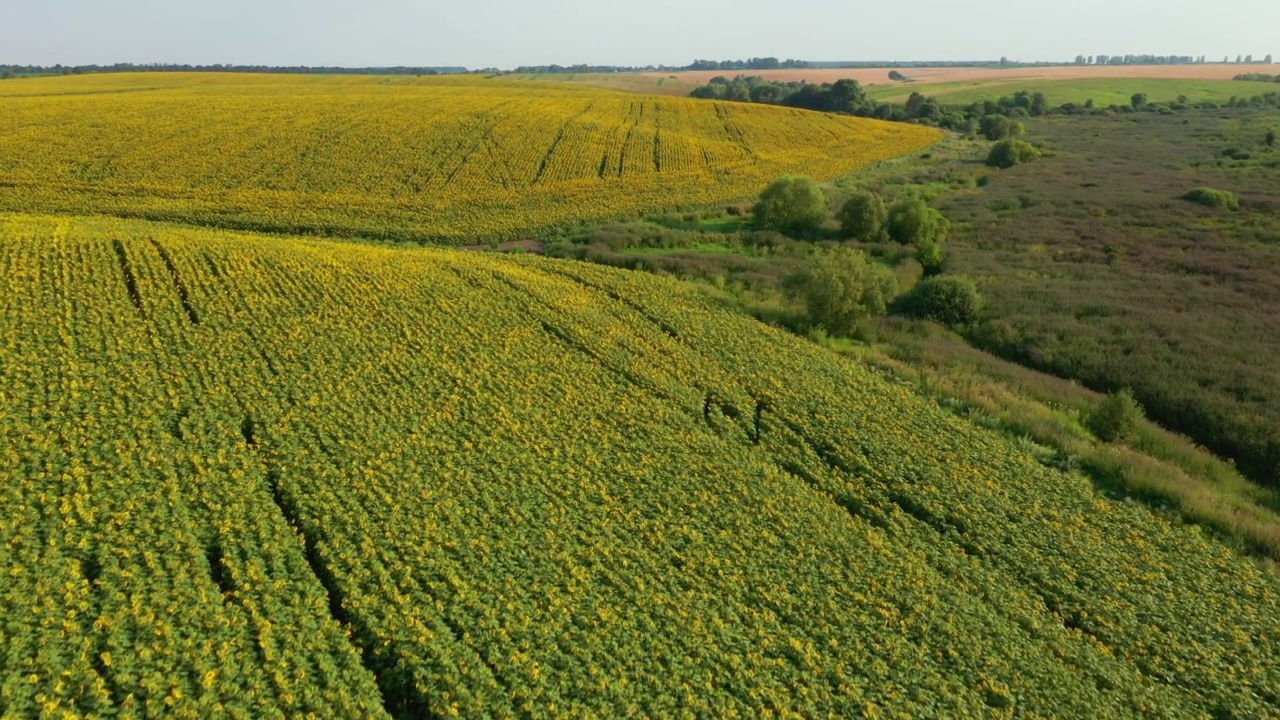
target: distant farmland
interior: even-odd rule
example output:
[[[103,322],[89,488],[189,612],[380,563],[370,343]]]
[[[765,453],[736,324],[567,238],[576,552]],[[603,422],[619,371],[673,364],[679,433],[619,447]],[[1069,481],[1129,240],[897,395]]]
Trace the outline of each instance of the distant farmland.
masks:
[[[25,212],[100,213],[245,229],[442,242],[520,237],[556,226],[632,214],[688,208],[747,198],[780,174],[800,172],[828,179],[931,145],[941,134],[931,129],[780,108],[626,95],[564,83],[533,84],[468,78],[338,77],[194,74],[137,74],[19,80],[0,85],[0,209]]]
[[[582,73],[510,75],[504,78],[550,86],[590,86],[635,93],[683,96],[716,77],[759,76],[773,81],[827,83],[850,77],[866,87],[871,99],[901,103],[914,91],[947,103],[964,104],[1025,91],[1045,93],[1051,105],[1092,100],[1098,105],[1127,104],[1134,93],[1145,92],[1153,102],[1172,101],[1183,95],[1191,101],[1228,101],[1232,96],[1248,97],[1280,90],[1275,83],[1239,82],[1230,80],[1237,74],[1280,71],[1277,65],[1220,63],[1199,65],[1001,67],[926,67],[897,69],[910,79],[908,83],[888,79],[889,68],[827,68],[805,69],[631,73]]]
[[[1153,102],[1171,102],[1183,95],[1190,102],[1212,101],[1225,102],[1234,97],[1247,98],[1268,93],[1280,92],[1280,84],[1272,83],[1219,80],[1160,78],[1015,78],[1017,79],[946,83],[931,85],[902,84],[872,86],[869,95],[883,101],[904,101],[911,92],[918,92],[950,104],[965,104],[1011,95],[1020,91],[1044,93],[1050,106],[1059,106],[1068,102],[1081,104],[1093,99],[1096,106],[1129,105],[1133,94],[1143,93]]]
[[[1020,67],[931,67],[899,68],[900,72],[920,85],[965,82],[969,83],[1024,79],[1142,78],[1228,80],[1241,73],[1276,72],[1280,66],[1264,64],[1209,63],[1181,65],[1136,65]],[[771,80],[821,82],[833,82],[838,79],[853,78],[865,85],[894,84],[888,77],[889,68],[826,68],[747,71],[692,71],[673,74],[681,82],[704,84],[715,76],[742,74],[762,76]],[[667,76],[666,72],[646,75]]]

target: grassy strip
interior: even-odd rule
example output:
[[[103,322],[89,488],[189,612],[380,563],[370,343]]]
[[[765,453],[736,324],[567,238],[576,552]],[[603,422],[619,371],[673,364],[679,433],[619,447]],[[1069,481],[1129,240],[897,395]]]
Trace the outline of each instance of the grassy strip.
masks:
[[[1082,421],[1103,397],[1076,384],[1004,361],[966,345],[961,338],[935,326],[892,319],[876,324],[873,343],[821,337],[815,338],[831,350],[879,368],[917,385],[921,393],[981,424],[1018,439],[1027,451],[1048,464],[1084,472],[1104,491],[1120,494],[1175,513],[1187,521],[1213,530],[1237,548],[1258,557],[1273,571],[1280,567],[1280,494],[1252,483],[1226,463],[1184,437],[1168,431],[1151,422],[1144,422],[1134,440],[1127,445],[1104,443],[1091,436]]]

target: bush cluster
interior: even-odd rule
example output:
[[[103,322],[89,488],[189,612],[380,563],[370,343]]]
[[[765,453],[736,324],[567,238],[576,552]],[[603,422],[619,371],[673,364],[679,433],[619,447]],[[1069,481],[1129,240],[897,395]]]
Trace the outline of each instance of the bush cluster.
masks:
[[[888,210],[882,198],[873,192],[862,191],[855,193],[844,202],[837,214],[837,219],[840,223],[842,235],[847,238],[867,242],[881,241],[887,236],[886,227],[889,215]]]
[[[884,314],[890,302],[897,292],[897,279],[890,270],[873,262],[860,250],[843,247],[815,254],[795,273],[784,280],[784,288],[790,296],[802,301],[812,322],[835,335],[853,335],[860,319]]]
[[[894,313],[916,318],[930,320],[955,328],[971,325],[977,320],[985,301],[973,280],[967,277],[956,275],[942,275],[926,279],[894,303]]]
[[[785,176],[775,181],[764,190],[754,208],[754,223],[758,230],[773,230],[795,236],[809,234],[819,229],[829,216],[826,198],[816,181],[811,178],[802,176]]]
[[[1186,192],[1181,198],[1207,207],[1225,209],[1234,211],[1239,209],[1239,201],[1236,195],[1228,191],[1220,190],[1208,187],[1199,187]]]
[[[1145,416],[1144,411],[1130,390],[1126,388],[1109,394],[1087,418],[1087,426],[1099,439],[1109,442],[1124,442],[1133,438]]]
[[[1016,165],[1034,161],[1041,156],[1040,151],[1033,145],[1025,141],[1009,138],[994,144],[985,163],[989,166],[1001,169],[1007,169]]]

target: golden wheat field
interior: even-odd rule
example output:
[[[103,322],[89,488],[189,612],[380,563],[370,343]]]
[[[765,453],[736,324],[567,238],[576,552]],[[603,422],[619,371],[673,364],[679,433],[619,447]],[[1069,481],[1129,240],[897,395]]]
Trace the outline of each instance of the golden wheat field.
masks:
[[[824,179],[847,174],[872,163],[922,149],[940,137],[931,129],[780,108],[628,95],[594,88],[558,87],[480,78],[402,78],[140,73],[22,80],[0,85],[0,209],[25,212],[96,213],[246,229],[443,242],[521,237],[557,226],[636,213],[675,210],[747,198],[781,174],[804,172]]]

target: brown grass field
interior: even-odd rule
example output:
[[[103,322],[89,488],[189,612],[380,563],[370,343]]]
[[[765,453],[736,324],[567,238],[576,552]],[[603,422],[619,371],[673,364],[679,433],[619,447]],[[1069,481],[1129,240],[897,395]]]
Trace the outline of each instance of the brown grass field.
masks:
[[[1280,72],[1280,66],[1264,64],[1208,63],[1183,65],[1053,66],[1000,68],[996,67],[919,67],[898,69],[905,75],[920,84],[1019,79],[1148,78],[1229,80],[1238,74],[1258,72],[1273,73]],[[737,71],[693,71],[678,73],[647,73],[655,77],[673,77],[683,84],[700,85],[717,76],[752,75],[783,81],[833,82],[840,79],[854,78],[864,85],[888,84],[889,67],[879,68],[831,68]]]

